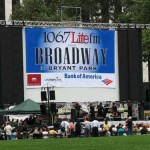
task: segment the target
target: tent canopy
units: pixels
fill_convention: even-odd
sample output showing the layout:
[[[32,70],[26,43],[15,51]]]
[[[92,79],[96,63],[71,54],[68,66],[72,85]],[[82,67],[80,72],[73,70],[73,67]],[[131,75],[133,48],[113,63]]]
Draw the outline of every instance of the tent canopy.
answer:
[[[0,109],[0,115],[1,115],[5,114],[5,110]]]
[[[13,108],[7,111],[7,114],[40,114],[41,112],[40,108],[40,104],[37,103],[30,99],[28,99],[23,102],[17,105]]]

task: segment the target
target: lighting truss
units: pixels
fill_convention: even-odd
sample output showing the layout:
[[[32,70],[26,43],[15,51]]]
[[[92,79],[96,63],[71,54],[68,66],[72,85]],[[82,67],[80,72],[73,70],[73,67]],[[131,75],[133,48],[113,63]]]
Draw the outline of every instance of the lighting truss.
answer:
[[[70,22],[72,21],[66,22],[57,22],[41,21],[26,21],[14,20],[10,21],[0,20],[0,26],[12,26],[16,27],[20,26],[27,27],[61,27],[59,28],[64,27],[62,28],[66,27],[81,28],[88,28],[105,29],[150,29],[150,24],[136,24],[120,23],[85,23],[80,21],[76,21]]]

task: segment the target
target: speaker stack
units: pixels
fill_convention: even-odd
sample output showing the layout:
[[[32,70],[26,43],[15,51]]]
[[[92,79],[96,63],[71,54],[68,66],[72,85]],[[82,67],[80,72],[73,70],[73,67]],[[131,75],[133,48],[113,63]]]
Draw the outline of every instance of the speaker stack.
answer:
[[[50,92],[50,100],[55,100],[55,92],[56,91],[52,90],[48,92]]]
[[[41,91],[41,101],[47,101],[47,95],[46,91]]]
[[[114,117],[114,121],[121,121],[122,120],[121,117]]]
[[[41,91],[41,101],[47,101],[47,92],[45,91]],[[49,91],[49,93],[50,99],[48,100],[55,100],[55,90],[53,90]]]
[[[56,113],[58,110],[56,108],[56,103],[53,102],[52,104],[51,102],[50,109],[52,113]]]
[[[40,107],[41,113],[42,115],[46,115],[46,113],[47,113],[45,104],[41,104]]]
[[[73,122],[76,121],[77,117],[76,119],[76,110],[75,109],[71,109],[71,119]]]
[[[133,121],[137,121],[137,117],[134,117],[133,115],[132,119]]]

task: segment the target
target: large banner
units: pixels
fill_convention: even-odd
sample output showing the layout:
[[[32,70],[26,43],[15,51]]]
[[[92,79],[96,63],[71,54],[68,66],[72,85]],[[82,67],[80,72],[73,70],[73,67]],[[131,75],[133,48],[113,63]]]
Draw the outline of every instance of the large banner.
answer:
[[[26,75],[27,83],[26,87],[31,88],[47,86],[64,87],[96,87],[115,88],[115,60],[114,56],[115,38],[115,31],[111,30],[82,29],[74,28],[25,28],[25,38],[26,70]]]

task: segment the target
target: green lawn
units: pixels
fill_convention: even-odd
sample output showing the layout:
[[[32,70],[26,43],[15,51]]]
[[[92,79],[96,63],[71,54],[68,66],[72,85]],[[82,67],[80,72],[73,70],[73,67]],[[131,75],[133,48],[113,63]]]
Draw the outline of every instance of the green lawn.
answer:
[[[59,139],[61,138],[55,139],[33,139],[9,141],[0,141],[0,149],[3,150],[149,150],[150,148],[150,135],[145,135],[141,136],[126,136],[108,137],[88,138],[73,138]]]

